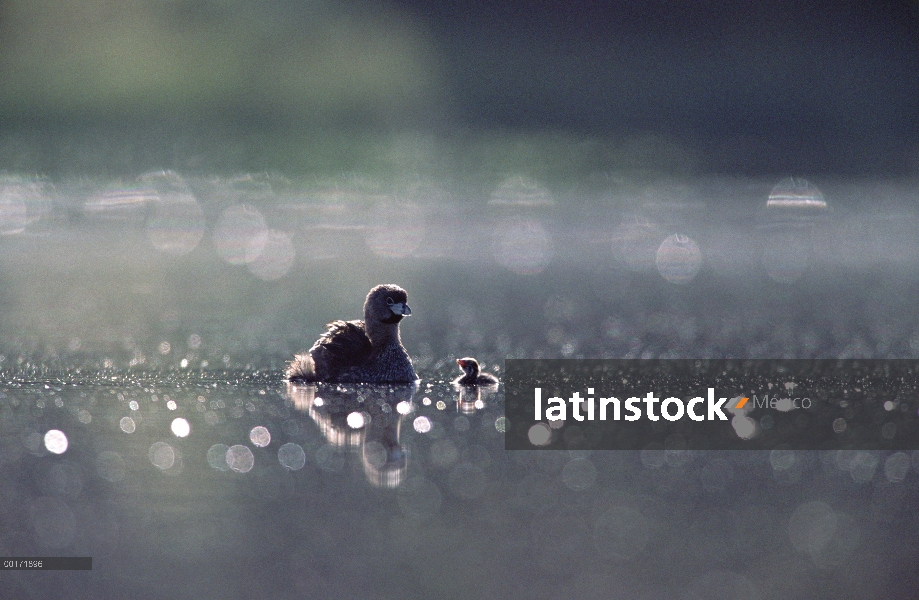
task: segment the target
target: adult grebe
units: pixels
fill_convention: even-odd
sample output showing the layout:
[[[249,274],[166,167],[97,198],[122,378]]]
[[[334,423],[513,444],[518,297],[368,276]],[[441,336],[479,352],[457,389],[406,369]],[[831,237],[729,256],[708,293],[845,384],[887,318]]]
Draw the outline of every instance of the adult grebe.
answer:
[[[411,314],[405,290],[395,285],[390,284],[376,286],[369,292],[364,305],[364,320],[347,321],[337,320],[327,325],[327,331],[319,338],[308,352],[297,354],[289,364],[285,374],[290,381],[358,383],[410,383],[418,379],[409,356],[401,343],[399,332],[399,323],[402,318]]]

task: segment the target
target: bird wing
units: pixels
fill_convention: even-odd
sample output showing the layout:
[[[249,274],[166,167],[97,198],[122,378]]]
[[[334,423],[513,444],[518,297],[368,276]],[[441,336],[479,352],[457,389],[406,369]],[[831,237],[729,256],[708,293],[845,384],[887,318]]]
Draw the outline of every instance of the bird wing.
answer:
[[[318,363],[322,363],[326,369],[336,370],[358,365],[366,361],[370,356],[372,349],[370,341],[366,334],[363,321],[347,321],[337,320],[327,325],[327,330],[316,342],[309,352]]]

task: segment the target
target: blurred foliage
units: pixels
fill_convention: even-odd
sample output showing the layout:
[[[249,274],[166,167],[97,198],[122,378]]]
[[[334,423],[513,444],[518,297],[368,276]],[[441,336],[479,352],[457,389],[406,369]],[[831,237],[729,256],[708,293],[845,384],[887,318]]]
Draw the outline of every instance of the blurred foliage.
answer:
[[[252,115],[268,120],[307,119],[318,120],[367,115],[376,119],[398,119],[436,103],[439,89],[437,69],[425,31],[404,16],[378,7],[371,11],[325,2],[302,3],[188,0],[87,0],[83,1],[11,0],[3,5],[0,29],[3,50],[0,56],[0,99],[5,113],[37,117],[78,115],[91,118],[186,113],[202,116],[216,115],[233,120]]]

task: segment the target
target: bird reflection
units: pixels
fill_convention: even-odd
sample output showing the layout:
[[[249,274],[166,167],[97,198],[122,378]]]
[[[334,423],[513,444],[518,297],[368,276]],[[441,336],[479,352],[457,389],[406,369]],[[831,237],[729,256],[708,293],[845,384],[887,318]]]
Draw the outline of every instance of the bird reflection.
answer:
[[[318,426],[322,434],[332,446],[359,449],[364,473],[370,483],[376,487],[396,488],[405,480],[408,462],[406,450],[399,441],[403,416],[396,408],[404,402],[410,405],[419,384],[391,385],[362,385],[300,384],[287,382],[287,395],[296,410],[308,414]]]
[[[456,403],[458,413],[465,415],[469,415],[473,414],[478,410],[484,409],[486,405],[486,401],[498,390],[498,384],[488,385],[465,385],[453,383],[453,387],[458,393]]]

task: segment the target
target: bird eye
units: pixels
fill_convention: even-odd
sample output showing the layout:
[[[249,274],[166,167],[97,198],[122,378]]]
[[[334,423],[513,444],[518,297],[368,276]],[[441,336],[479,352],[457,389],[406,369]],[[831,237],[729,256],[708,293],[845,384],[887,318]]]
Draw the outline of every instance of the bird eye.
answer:
[[[392,306],[394,303],[393,299],[391,297],[387,297],[386,301],[388,306]]]

